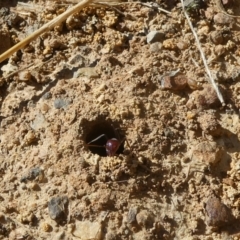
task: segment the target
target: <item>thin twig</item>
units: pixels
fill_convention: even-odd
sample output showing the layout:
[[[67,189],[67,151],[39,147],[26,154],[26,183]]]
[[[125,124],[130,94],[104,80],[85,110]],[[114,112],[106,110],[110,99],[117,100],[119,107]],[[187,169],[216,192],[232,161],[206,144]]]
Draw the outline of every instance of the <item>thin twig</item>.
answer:
[[[172,13],[164,9],[157,5],[159,4],[155,3],[148,3],[136,2],[144,6],[146,6],[150,8],[154,8],[158,10],[159,11],[161,11],[167,14],[171,14]]]
[[[190,19],[185,9],[184,5],[183,0],[181,0],[182,8],[189,25],[194,36],[197,44],[197,46],[200,52],[201,56],[202,59],[206,70],[206,72],[208,75],[211,83],[213,87],[217,94],[218,98],[223,106],[225,105],[225,103],[222,95],[211,74],[209,67],[208,67],[206,59],[203,51],[199,40],[197,34],[194,29]]]
[[[240,16],[229,14],[228,14],[223,5],[222,0],[215,0],[217,7],[222,13],[230,17],[235,18],[240,18]]]
[[[63,13],[46,24],[42,26],[42,27],[26,38],[12,47],[1,55],[0,56],[0,63],[2,62],[11,56],[11,55],[24,47],[39,36],[43,33],[48,31],[52,29],[57,25],[58,25],[65,20],[71,15],[77,12],[86,6],[93,2],[93,0],[83,0],[77,4]]]
[[[13,54],[19,50],[23,48],[32,41],[34,40],[43,33],[49,31],[55,27],[55,26],[60,24],[65,20],[71,15],[77,12],[83,8],[89,5],[95,5],[99,4],[111,6],[118,5],[120,0],[82,0],[81,2],[77,3],[77,4],[60,15],[44,25],[39,29],[26,38],[15,45],[11,48],[6,51],[2,54],[0,56],[0,63],[7,59],[8,58]],[[164,12],[169,14],[170,12],[167,11],[158,7],[158,9],[162,11],[164,10]],[[141,2],[134,2],[138,4]],[[149,7],[151,6],[146,5]]]
[[[139,2],[118,2],[116,1],[112,2],[111,0],[109,1],[104,0],[102,1],[96,2],[99,4],[106,5],[117,6],[122,5],[135,4],[139,4],[143,6],[145,6],[151,8],[158,9],[156,10],[161,11],[167,14],[171,14],[172,13],[162,8],[156,3],[149,2],[145,3]],[[77,0],[67,0],[67,2],[71,3],[75,3],[79,1]]]
[[[145,6],[149,8],[153,8],[158,10],[159,11],[163,12],[167,14],[171,14],[172,13],[162,8],[156,3],[150,3],[134,2],[120,2],[122,3],[116,3],[114,4],[115,6],[119,5],[130,4],[139,4],[143,6]]]
[[[40,13],[44,10],[44,6],[37,5],[37,8],[35,4],[31,4],[22,2],[18,2],[17,6],[15,7],[10,7],[11,11],[20,12],[25,12],[27,14],[31,14],[31,13],[33,14]]]
[[[30,69],[28,68],[34,65],[34,63],[32,63],[30,64],[25,67],[21,69],[17,69],[16,71],[12,72],[3,78],[8,79],[10,77],[11,77],[16,74],[27,69]]]
[[[52,58],[44,62],[41,62],[36,65],[34,64],[36,63],[31,63],[28,65],[20,69],[15,70],[17,71],[12,72],[3,78],[6,79],[7,79],[13,76],[18,73],[27,69],[32,70],[40,67],[47,63],[48,63],[53,60]],[[0,79],[1,81],[1,77]],[[33,66],[35,67],[32,67]]]

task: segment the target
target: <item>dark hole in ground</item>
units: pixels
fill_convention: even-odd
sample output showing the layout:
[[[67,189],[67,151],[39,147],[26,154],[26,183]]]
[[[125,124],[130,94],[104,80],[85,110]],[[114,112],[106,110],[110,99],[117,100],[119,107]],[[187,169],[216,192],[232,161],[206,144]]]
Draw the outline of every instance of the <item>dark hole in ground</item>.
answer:
[[[120,143],[124,137],[125,136],[120,135],[119,130],[119,128],[114,128],[112,124],[111,124],[107,121],[102,121],[94,123],[93,124],[89,131],[86,135],[85,143],[87,144],[88,148],[93,154],[97,154],[101,156],[107,156],[106,150],[105,146],[106,146],[107,141],[113,138],[117,139]],[[124,141],[123,141],[116,153],[116,155],[122,154],[124,150]],[[91,142],[95,139],[97,139],[93,142]],[[93,146],[88,146],[90,145],[95,145]]]

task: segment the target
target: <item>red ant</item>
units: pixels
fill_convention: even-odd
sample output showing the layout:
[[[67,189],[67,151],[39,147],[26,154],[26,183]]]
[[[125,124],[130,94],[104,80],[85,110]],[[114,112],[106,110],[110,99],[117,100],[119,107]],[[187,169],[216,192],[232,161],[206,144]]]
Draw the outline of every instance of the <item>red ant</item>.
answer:
[[[106,151],[107,156],[115,156],[120,147],[125,140],[125,138],[124,137],[121,141],[115,138],[108,139],[109,138],[105,135],[107,134],[101,134],[101,135],[94,139],[88,143],[87,142],[87,146],[94,147],[103,147],[107,150]],[[107,140],[106,145],[101,146],[99,145],[94,145],[90,144],[98,140],[103,137],[105,137],[106,141]]]
[[[122,147],[123,142],[126,141],[127,144],[130,149],[132,149],[131,148],[125,136],[122,140],[118,140],[117,138],[113,138],[109,139],[106,134],[101,134],[96,138],[87,143],[87,146],[92,147],[94,147],[105,148],[107,157],[108,156],[115,156],[117,153],[120,147]],[[105,137],[106,141],[107,140],[105,145],[96,145],[90,143],[97,141],[103,137]],[[140,166],[149,172],[151,171],[145,166],[141,163],[139,163]]]

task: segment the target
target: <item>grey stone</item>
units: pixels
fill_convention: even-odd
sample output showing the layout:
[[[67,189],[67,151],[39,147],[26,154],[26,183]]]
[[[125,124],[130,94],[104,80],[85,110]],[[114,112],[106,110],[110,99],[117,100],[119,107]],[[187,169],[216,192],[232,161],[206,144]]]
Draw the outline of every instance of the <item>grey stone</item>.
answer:
[[[42,99],[46,100],[51,98],[52,96],[51,92],[46,92],[42,97]]]
[[[67,197],[65,196],[60,196],[58,197],[53,197],[48,203],[48,208],[50,217],[54,220],[58,222],[62,222],[62,221],[66,220],[68,213],[68,202],[69,202]]]
[[[210,196],[207,201],[206,204],[207,223],[209,226],[218,227],[225,226],[229,224],[230,224],[233,219],[232,212],[231,214],[231,209],[226,206],[226,205],[222,203],[220,199],[214,196]]]
[[[69,65],[70,64],[74,67],[81,68],[79,67],[84,67],[85,65],[85,61],[84,57],[80,54],[77,54],[72,57],[71,58],[69,61]]]
[[[54,100],[54,106],[56,109],[65,108],[72,102],[68,99],[67,99],[58,98]]]
[[[216,14],[213,19],[214,19],[214,23],[221,25],[228,25],[232,23],[234,22],[232,21],[234,21],[232,17],[225,14],[221,12],[220,12]]]
[[[136,222],[136,216],[138,212],[138,208],[137,207],[134,207],[130,208],[128,213],[127,218],[128,223],[132,224],[132,223]]]
[[[37,167],[36,168],[32,168],[29,172],[20,179],[20,182],[26,182],[30,180],[30,181],[36,179],[38,177],[39,177],[43,178],[44,174],[43,170],[41,168]]]
[[[45,118],[42,113],[39,113],[31,123],[30,125],[32,129],[37,130],[41,129],[42,128],[46,128],[48,124],[46,120],[45,119]]]
[[[150,43],[159,42],[163,40],[164,34],[162,32],[156,31],[152,31],[148,33],[147,38],[147,43]]]
[[[159,52],[161,50],[162,46],[162,44],[157,42],[156,42],[150,45],[150,52],[154,53],[155,52]]]
[[[216,30],[218,31],[212,31],[210,34],[210,38],[213,43],[217,45],[220,44],[224,43],[223,42],[223,36],[222,31]]]

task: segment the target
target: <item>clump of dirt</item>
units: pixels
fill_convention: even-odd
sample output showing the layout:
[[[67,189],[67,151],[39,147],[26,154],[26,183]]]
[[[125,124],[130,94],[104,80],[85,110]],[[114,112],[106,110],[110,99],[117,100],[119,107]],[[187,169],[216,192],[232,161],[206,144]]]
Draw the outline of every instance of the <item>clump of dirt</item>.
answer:
[[[206,56],[210,70],[222,93],[226,104],[222,106],[213,87],[209,82],[193,35],[178,2],[159,0],[153,3],[134,2],[110,7],[102,6],[88,7],[70,17],[51,31],[47,32],[0,64],[1,87],[0,108],[1,123],[0,132],[0,188],[0,239],[107,239],[239,239],[239,165],[240,137],[239,112],[240,40],[238,32],[239,18],[234,18],[222,12],[217,1],[192,1],[193,5],[187,4],[189,14]],[[4,51],[67,9],[70,4],[57,1],[29,0],[24,3],[4,1],[0,2],[0,52]],[[240,5],[236,1],[229,1],[223,5],[229,13]],[[171,13],[160,11],[159,6]]]

